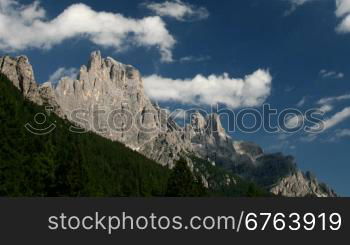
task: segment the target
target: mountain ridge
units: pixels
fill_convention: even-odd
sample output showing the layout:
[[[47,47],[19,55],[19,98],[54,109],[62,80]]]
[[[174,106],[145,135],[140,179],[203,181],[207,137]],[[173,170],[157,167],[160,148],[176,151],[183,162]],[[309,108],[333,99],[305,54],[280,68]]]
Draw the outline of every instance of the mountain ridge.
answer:
[[[227,134],[221,124],[220,115],[212,114],[205,118],[201,113],[197,112],[191,116],[191,122],[183,128],[177,125],[171,118],[167,118],[166,112],[153,104],[144,91],[141,73],[134,67],[120,63],[111,58],[102,58],[101,52],[92,52],[88,66],[83,65],[76,80],[66,77],[61,79],[56,86],[44,85],[38,86],[35,81],[34,74],[28,59],[23,56],[17,58],[5,57],[0,58],[1,67],[0,71],[13,80],[14,85],[20,90],[25,97],[37,104],[47,104],[53,106],[58,116],[64,117],[73,122],[104,137],[114,141],[118,141],[163,165],[172,168],[177,160],[181,157],[185,157],[192,169],[195,165],[189,156],[192,155],[211,162],[225,169],[257,183],[276,195],[291,196],[307,196],[311,195],[321,197],[336,196],[333,190],[302,172],[296,167],[296,163],[287,156],[272,154],[265,155],[261,147],[253,143],[237,141]],[[89,128],[80,122],[74,121],[70,113],[77,108],[85,110],[90,114],[94,112],[95,106],[103,108],[108,112],[112,112],[116,110],[129,111],[133,115],[139,115],[139,119],[146,128],[155,128],[155,130],[145,132],[133,126],[127,131],[101,131]],[[89,118],[84,118],[91,125],[95,122]],[[108,121],[107,117],[103,115],[102,122]]]
[[[192,173],[186,164],[179,170],[178,161],[175,168],[169,169],[116,141],[114,142],[91,132],[83,133],[72,133],[70,130],[73,125],[67,120],[47,111],[46,106],[40,106],[26,99],[7,77],[0,73],[0,196],[9,197],[132,197],[140,196],[145,197],[156,196],[160,197],[169,196],[235,196],[271,196],[268,192],[251,183],[220,169],[214,169],[206,162],[197,162],[196,166],[200,170]],[[206,189],[201,181],[199,172],[207,174],[210,180]],[[37,115],[45,115],[46,119],[39,129],[35,119]],[[42,128],[55,124],[55,130],[43,134]],[[29,132],[28,123],[35,126]],[[32,130],[37,128],[39,135]],[[177,186],[173,186],[175,182],[180,184]]]

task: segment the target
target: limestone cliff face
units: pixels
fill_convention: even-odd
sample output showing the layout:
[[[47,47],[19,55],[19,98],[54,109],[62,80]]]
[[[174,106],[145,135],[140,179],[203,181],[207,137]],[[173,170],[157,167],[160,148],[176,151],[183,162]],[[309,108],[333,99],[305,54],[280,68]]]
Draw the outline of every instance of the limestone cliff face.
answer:
[[[25,97],[34,102],[38,104],[42,104],[42,101],[39,95],[38,88],[37,84],[36,84],[32,67],[27,57],[25,56],[20,56],[15,58],[7,56],[3,56],[5,57],[0,57],[0,72],[8,77],[13,83],[22,93]]]
[[[230,136],[226,134],[225,130],[222,126],[220,118],[216,113],[209,115],[205,118],[198,112],[197,112],[192,115],[191,119],[191,123],[189,127],[186,127],[187,135],[189,135],[194,151],[198,154],[203,158],[211,161],[216,164],[224,166],[236,160],[237,156],[236,151],[234,147],[234,142]]]
[[[60,81],[55,89],[55,97],[57,102],[67,118],[85,128],[112,140],[121,142],[133,149],[162,164],[172,167],[175,160],[179,159],[179,153],[191,151],[190,144],[186,144],[181,140],[182,136],[180,131],[172,128],[163,111],[158,107],[153,105],[149,98],[145,95],[143,84],[139,71],[132,66],[122,64],[109,57],[104,59],[98,51],[91,54],[88,66],[82,66],[76,80],[68,78],[64,78]]]
[[[318,182],[316,178],[312,176],[308,173],[305,174],[300,171],[296,171],[296,172],[290,175],[283,178],[278,182],[276,186],[272,187],[270,190],[273,194],[282,196],[291,197],[313,196],[320,197],[336,197],[336,193],[332,190],[326,185]]]
[[[117,140],[124,143],[132,148],[138,148],[144,143],[157,136],[158,132],[157,125],[159,121],[157,112],[152,105],[150,100],[145,96],[140,74],[134,67],[122,64],[110,58],[102,59],[100,52],[93,52],[91,56],[88,66],[82,66],[76,80],[68,78],[64,78],[60,81],[55,89],[55,96],[58,103],[69,120],[74,121],[84,127],[112,140]],[[148,129],[154,129],[146,132],[138,127],[138,123],[142,123],[142,126]]]
[[[40,85],[36,83],[32,66],[26,56],[13,57],[5,56],[0,58],[0,72],[8,77],[16,87],[20,90],[24,97],[33,102],[39,105],[46,105],[54,108],[55,112],[61,116],[65,116],[57,103],[54,92],[54,89],[50,83],[47,83]]]
[[[279,154],[265,154],[259,145],[252,143],[235,140],[227,134],[221,123],[220,116],[214,113],[205,117],[199,112],[194,113],[191,117],[190,123],[183,128],[179,126],[168,116],[166,111],[153,104],[144,92],[142,78],[140,72],[132,66],[122,64],[111,58],[102,58],[100,52],[92,52],[88,66],[82,66],[76,79],[62,78],[56,86],[46,83],[39,86],[36,84],[32,67],[25,56],[14,58],[6,56],[0,58],[0,72],[6,75],[23,94],[26,98],[40,105],[49,105],[53,107],[58,115],[86,129],[114,141],[118,141],[154,160],[165,166],[173,167],[176,160],[183,156],[191,162],[188,156],[193,155],[209,161],[213,164],[253,181],[277,195],[294,197],[311,195],[320,197],[335,196],[334,192],[324,184],[320,183],[313,177],[298,170],[293,158]]]

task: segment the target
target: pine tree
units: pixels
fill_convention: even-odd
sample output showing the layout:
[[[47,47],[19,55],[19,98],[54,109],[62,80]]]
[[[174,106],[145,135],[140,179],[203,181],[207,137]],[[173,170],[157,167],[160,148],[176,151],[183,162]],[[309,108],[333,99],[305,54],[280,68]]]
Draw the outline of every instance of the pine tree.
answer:
[[[187,164],[185,159],[181,158],[176,164],[172,171],[172,172],[168,181],[167,190],[167,196],[174,197],[190,197],[201,196],[205,195],[205,189],[200,179],[196,178],[191,171]]]

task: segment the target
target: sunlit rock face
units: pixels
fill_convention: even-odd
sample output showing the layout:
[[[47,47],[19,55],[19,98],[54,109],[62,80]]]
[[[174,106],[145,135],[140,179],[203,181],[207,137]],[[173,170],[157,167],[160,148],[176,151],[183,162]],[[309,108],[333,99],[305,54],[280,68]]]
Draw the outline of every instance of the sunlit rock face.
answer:
[[[157,123],[159,122],[158,116],[149,99],[145,96],[141,79],[139,72],[131,66],[124,65],[110,58],[102,59],[100,52],[93,52],[91,56],[88,66],[82,66],[76,80],[67,77],[60,80],[55,89],[55,95],[58,103],[67,117],[88,129],[113,140],[117,140],[133,148],[137,148],[154,137],[158,134]],[[146,133],[137,127],[139,122],[142,122],[142,127],[155,129]],[[81,120],[75,120],[78,116]],[[76,112],[80,110],[80,115]]]
[[[8,77],[12,82],[22,93],[25,97],[34,102],[38,104],[42,104],[42,101],[39,95],[38,91],[38,87],[35,81],[34,74],[31,64],[26,56],[20,56],[15,58],[7,56],[3,56],[5,57],[0,57],[0,72]]]

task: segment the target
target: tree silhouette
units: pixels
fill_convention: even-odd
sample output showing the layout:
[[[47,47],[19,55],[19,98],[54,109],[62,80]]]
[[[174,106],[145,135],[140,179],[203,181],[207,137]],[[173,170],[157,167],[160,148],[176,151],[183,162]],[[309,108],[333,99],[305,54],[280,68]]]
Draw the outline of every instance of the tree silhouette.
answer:
[[[167,190],[167,196],[174,197],[189,197],[202,196],[206,195],[206,190],[201,181],[199,177],[194,175],[188,166],[185,159],[181,158],[176,164],[172,171],[172,172],[168,181]]]

